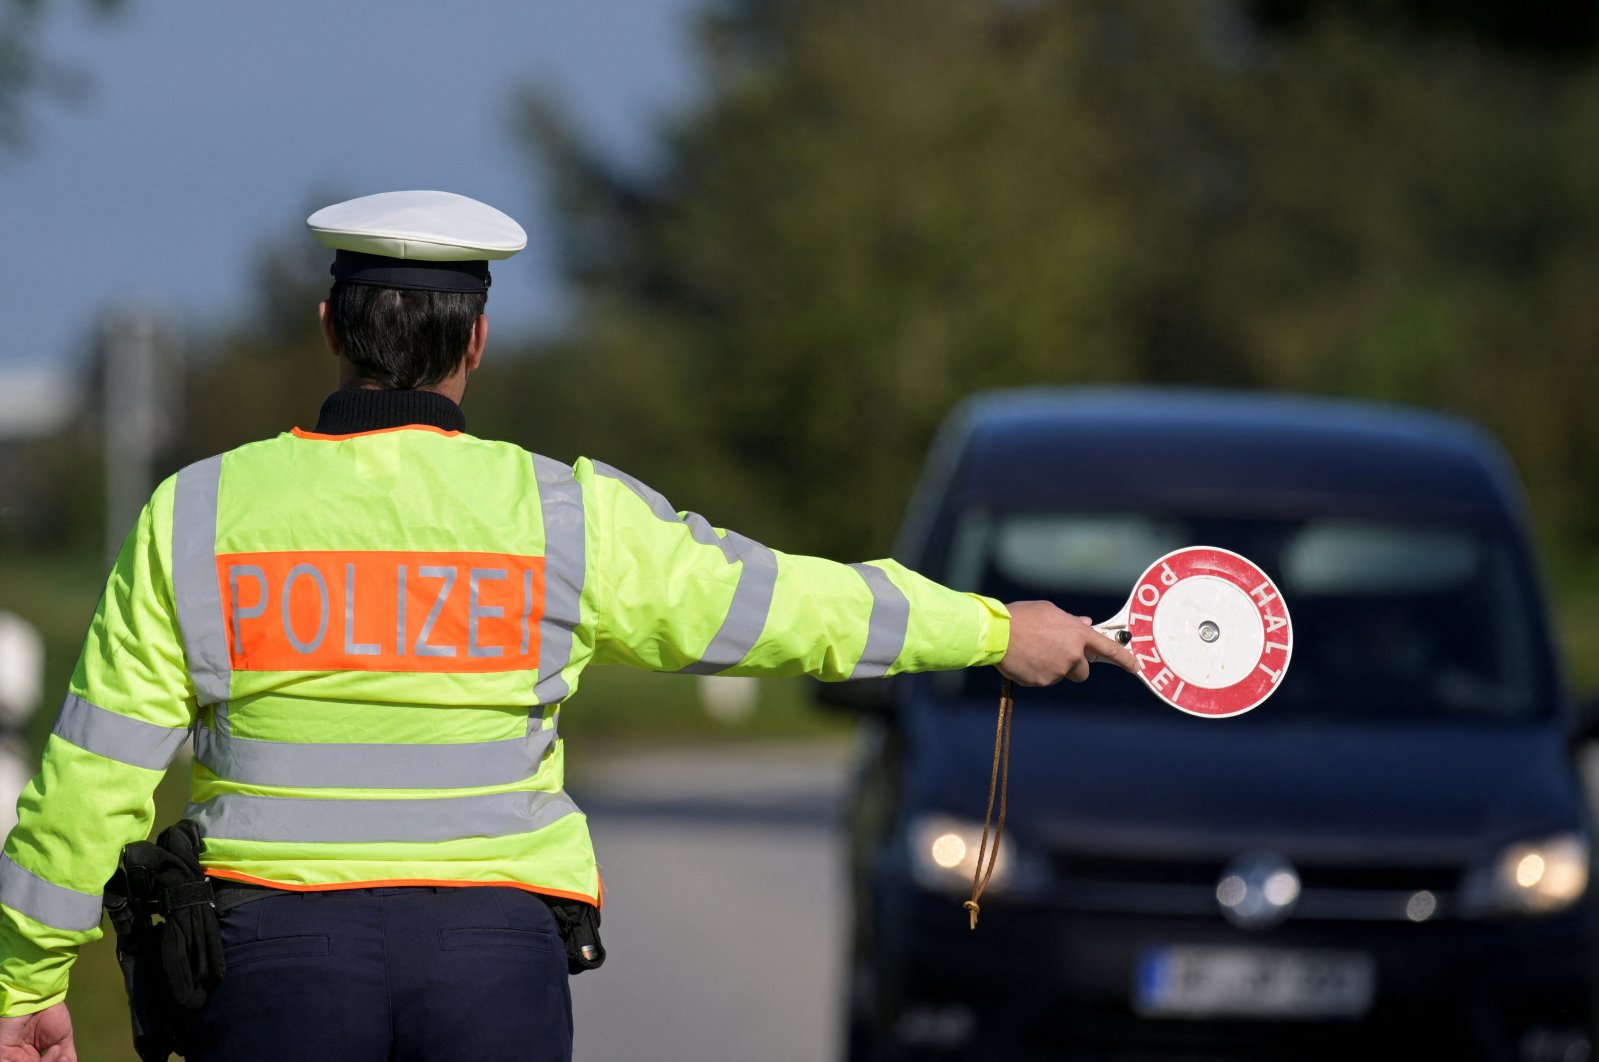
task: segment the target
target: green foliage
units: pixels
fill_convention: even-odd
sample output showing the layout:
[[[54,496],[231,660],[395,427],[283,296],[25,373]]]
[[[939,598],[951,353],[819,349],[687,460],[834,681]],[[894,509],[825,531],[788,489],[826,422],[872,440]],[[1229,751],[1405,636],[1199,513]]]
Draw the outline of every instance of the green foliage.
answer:
[[[100,472],[103,456],[86,432],[63,432],[51,437],[6,440],[0,452],[0,555],[30,546],[51,551],[79,547],[99,541],[103,495]]]
[[[1530,3],[1506,3],[1502,0],[1248,0],[1247,9],[1264,28],[1276,32],[1301,30],[1319,19],[1335,14],[1354,19],[1376,31],[1395,34],[1404,39],[1435,36],[1475,41],[1509,51],[1557,59],[1561,57],[1590,57],[1599,41],[1599,6],[1592,0],[1536,0]]]
[[[1599,534],[1599,438],[1587,409],[1599,372],[1591,355],[1599,332],[1599,200],[1592,196],[1599,78],[1590,49],[1547,60],[1536,47],[1485,45],[1502,16],[1482,7],[1427,35],[1425,19],[1354,20],[1340,4],[1297,4],[1287,30],[1260,31],[1238,4],[1103,0],[1064,3],[766,0],[711,19],[704,37],[707,98],[664,136],[668,164],[645,176],[616,173],[598,160],[545,97],[525,101],[524,129],[553,177],[569,272],[584,294],[580,357],[553,352],[534,372],[611,457],[718,520],[787,547],[851,556],[882,551],[933,427],[960,396],[986,386],[1110,381],[1181,383],[1337,393],[1415,402],[1475,416],[1505,441],[1529,482],[1537,513],[1557,553],[1586,550]]]
[[[22,617],[38,629],[46,647],[43,702],[29,725],[27,735],[34,748],[41,750],[55,720],[57,706],[65,693],[80,648],[105,583],[106,574],[97,541],[88,548],[19,556],[14,553],[0,553],[0,607]]]
[[[747,0],[722,6],[703,23],[703,102],[661,132],[663,166],[644,174],[617,173],[598,159],[550,98],[526,96],[521,127],[554,186],[565,264],[582,306],[571,334],[521,350],[500,331],[466,401],[473,429],[567,459],[586,453],[630,469],[683,505],[782,548],[852,558],[884,553],[933,428],[963,395],[988,386],[1116,381],[1216,385],[1357,395],[1436,406],[1480,419],[1507,444],[1526,481],[1563,592],[1590,584],[1585,556],[1599,537],[1599,428],[1586,409],[1599,381],[1599,200],[1590,193],[1599,164],[1599,69],[1591,47],[1554,48],[1554,35],[1502,30],[1503,12],[1477,3],[1433,33],[1425,2],[1382,4],[972,0],[935,6],[900,0]],[[304,240],[264,257],[255,319],[196,344],[178,463],[311,420],[335,376],[312,312],[326,285],[326,253]]]
[[[273,436],[294,426],[312,427],[323,397],[337,386],[336,362],[324,345],[316,307],[327,291],[329,255],[307,238],[289,246],[272,246],[262,255],[255,271],[253,319],[200,345],[185,382],[184,444],[172,458],[172,472],[183,464],[248,442]]]

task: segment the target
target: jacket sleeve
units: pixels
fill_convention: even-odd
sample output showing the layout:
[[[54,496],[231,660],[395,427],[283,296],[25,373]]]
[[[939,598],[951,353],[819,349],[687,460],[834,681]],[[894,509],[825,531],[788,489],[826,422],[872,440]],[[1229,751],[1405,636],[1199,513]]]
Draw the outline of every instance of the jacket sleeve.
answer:
[[[874,677],[910,671],[950,669],[994,663],[1003,657],[1009,637],[1009,613],[997,601],[948,589],[890,560],[848,565],[814,557],[782,554],[731,531],[715,528],[695,513],[677,513],[659,493],[608,465],[580,460],[575,475],[583,483],[594,581],[595,663],[622,663],[651,670],[744,675],[807,675],[826,680]]]
[[[63,1000],[78,947],[100,937],[101,894],[124,844],[147,837],[154,817],[153,790],[185,737],[194,705],[174,614],[169,569],[173,494],[170,480],[151,498],[121,550],[93,619],[57,721],[44,749],[40,771],[25,788],[18,802],[18,821],[0,854],[0,1014],[11,1016],[38,1011]]]

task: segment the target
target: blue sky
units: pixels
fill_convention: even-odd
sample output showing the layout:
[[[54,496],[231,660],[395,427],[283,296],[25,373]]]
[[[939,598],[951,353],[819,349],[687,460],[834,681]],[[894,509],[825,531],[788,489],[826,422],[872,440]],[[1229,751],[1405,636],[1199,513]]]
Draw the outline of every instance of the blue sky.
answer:
[[[316,194],[355,195],[401,188],[441,188],[485,200],[515,216],[530,233],[529,251],[496,267],[491,316],[500,331],[556,326],[562,308],[537,170],[512,130],[515,94],[526,85],[553,89],[604,152],[631,165],[648,165],[659,121],[692,102],[696,90],[692,20],[703,0],[477,0],[473,4],[386,0],[278,0],[270,4],[161,3],[156,0],[126,0],[123,14],[107,21],[90,18],[77,3],[58,4],[45,38],[49,52],[90,75],[93,92],[76,106],[36,100],[33,144],[24,155],[0,166],[0,233],[11,264],[1,294],[0,369],[59,369],[73,364],[103,307],[132,299],[161,305],[198,330],[246,309],[252,265],[264,245],[304,235],[303,221]]]

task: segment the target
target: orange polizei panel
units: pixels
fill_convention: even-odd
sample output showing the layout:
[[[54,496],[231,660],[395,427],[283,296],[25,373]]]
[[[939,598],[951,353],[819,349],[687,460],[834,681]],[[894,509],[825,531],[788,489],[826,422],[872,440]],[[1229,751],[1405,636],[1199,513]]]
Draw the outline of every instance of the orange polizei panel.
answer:
[[[539,624],[544,608],[544,558],[494,553],[398,551],[297,551],[218,554],[217,565],[232,668],[243,671],[336,671],[495,672],[536,668],[539,647]]]

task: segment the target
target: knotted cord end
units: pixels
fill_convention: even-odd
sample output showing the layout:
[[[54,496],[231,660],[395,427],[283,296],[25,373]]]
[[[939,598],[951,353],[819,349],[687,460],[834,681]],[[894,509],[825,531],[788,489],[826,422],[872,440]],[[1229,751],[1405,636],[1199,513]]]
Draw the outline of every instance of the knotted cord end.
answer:
[[[970,929],[975,931],[977,924],[980,911],[980,905],[974,900],[968,900],[963,903],[963,907],[969,912],[970,920]]]

